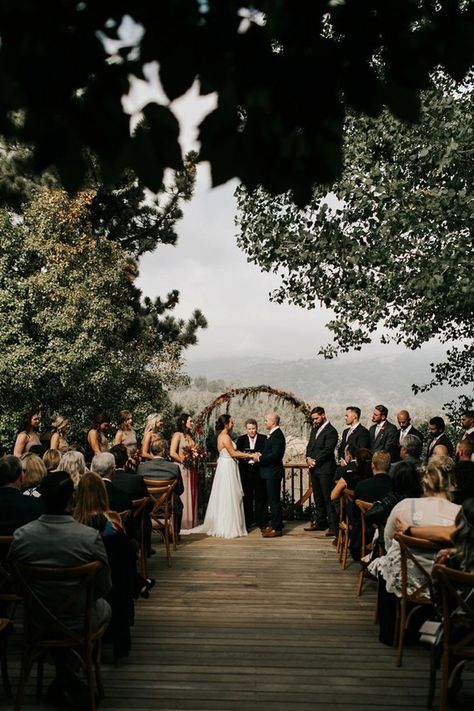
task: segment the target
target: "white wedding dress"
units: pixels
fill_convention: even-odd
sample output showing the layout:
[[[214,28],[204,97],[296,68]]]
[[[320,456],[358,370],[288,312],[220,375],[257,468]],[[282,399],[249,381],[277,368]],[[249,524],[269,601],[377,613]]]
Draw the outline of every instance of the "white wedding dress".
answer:
[[[247,535],[243,503],[243,492],[237,463],[226,449],[221,449],[219,455],[217,465],[210,496],[203,524],[194,528],[181,531],[181,535],[204,533],[210,536],[225,538],[233,538]]]

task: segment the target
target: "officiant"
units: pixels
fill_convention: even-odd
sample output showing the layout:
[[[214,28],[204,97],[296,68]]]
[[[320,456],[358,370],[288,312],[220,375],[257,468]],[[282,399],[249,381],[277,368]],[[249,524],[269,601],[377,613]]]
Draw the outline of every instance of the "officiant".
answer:
[[[260,465],[252,460],[246,460],[240,459],[238,462],[244,497],[243,501],[244,505],[245,521],[247,530],[256,523],[260,525],[265,523],[267,519],[267,507],[266,484],[260,477]],[[245,423],[245,429],[246,433],[238,437],[236,444],[236,449],[242,452],[262,452],[266,441],[266,435],[257,432],[257,421],[249,417]]]

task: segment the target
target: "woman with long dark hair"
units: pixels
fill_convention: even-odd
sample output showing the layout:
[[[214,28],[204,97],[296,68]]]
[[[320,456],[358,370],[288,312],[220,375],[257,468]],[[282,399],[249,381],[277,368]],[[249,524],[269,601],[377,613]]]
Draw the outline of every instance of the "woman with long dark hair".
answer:
[[[26,413],[21,417],[13,452],[14,456],[19,458],[33,447],[42,447],[40,438],[38,433],[40,422],[40,418],[39,414],[35,409]]]
[[[232,538],[247,535],[243,502],[243,493],[240,476],[236,459],[256,459],[254,454],[237,451],[230,436],[234,423],[232,418],[228,413],[219,417],[216,424],[217,440],[217,447],[219,454],[218,460],[204,522],[203,524],[190,531],[181,531],[181,533],[205,533],[210,536],[226,538]]]
[[[106,434],[106,432],[110,424],[111,419],[109,415],[103,412],[97,414],[87,435],[87,442],[91,451],[93,456],[109,451],[109,443]]]
[[[176,430],[172,437],[170,447],[170,456],[180,467],[182,477],[184,486],[184,492],[181,496],[183,507],[181,530],[193,528],[197,521],[198,497],[198,483],[197,456],[197,450],[195,441],[192,436],[192,430],[193,422],[191,416],[187,413],[182,413],[177,419]]]

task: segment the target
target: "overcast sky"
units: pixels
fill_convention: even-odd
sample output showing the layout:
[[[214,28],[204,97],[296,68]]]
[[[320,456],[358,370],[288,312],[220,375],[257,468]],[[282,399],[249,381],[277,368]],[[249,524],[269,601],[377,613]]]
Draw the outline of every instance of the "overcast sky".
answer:
[[[330,335],[323,325],[330,319],[331,313],[323,308],[309,311],[294,306],[271,303],[268,294],[280,284],[277,275],[263,273],[254,265],[247,263],[246,258],[236,244],[237,229],[235,225],[236,207],[234,197],[236,181],[217,188],[211,188],[208,164],[199,164],[196,191],[192,201],[184,205],[184,218],[177,224],[178,242],[175,247],[160,245],[154,253],[145,255],[141,260],[139,286],[145,295],[163,297],[174,288],[180,291],[180,302],[174,314],[187,319],[195,308],[201,309],[208,320],[208,328],[200,332],[198,345],[187,350],[188,361],[227,356],[273,357],[279,359],[294,359],[315,357],[320,347],[328,343]],[[197,128],[203,117],[215,107],[215,96],[199,97],[196,84],[185,96],[171,104],[180,121],[181,129],[180,139],[184,152],[197,147]],[[165,104],[169,103],[159,84],[156,71],[150,64],[146,70],[148,82],[136,81],[124,104],[127,111],[138,110],[151,100]],[[388,355],[399,348],[376,343],[363,349],[360,355],[355,353],[345,357],[350,360],[382,353]]]

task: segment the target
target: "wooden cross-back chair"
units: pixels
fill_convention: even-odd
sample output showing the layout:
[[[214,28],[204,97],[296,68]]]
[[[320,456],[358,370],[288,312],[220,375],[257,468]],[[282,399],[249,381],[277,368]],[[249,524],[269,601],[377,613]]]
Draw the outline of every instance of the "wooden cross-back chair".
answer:
[[[159,533],[162,537],[165,545],[167,561],[168,566],[171,567],[171,554],[170,539],[173,544],[173,550],[176,550],[177,540],[177,535],[175,515],[174,489],[177,483],[177,479],[163,481],[147,479],[143,479],[148,491],[152,507],[150,514],[152,525],[152,531]]]
[[[339,562],[344,570],[347,566],[348,551],[350,543],[351,533],[351,524],[347,515],[347,506],[352,505],[354,493],[353,491],[346,488],[339,502],[339,527],[336,551],[339,556]]]
[[[19,711],[25,686],[30,675],[33,664],[37,663],[36,693],[38,698],[42,697],[43,665],[45,656],[56,650],[71,650],[84,671],[89,693],[89,710],[95,711],[96,706],[95,693],[96,685],[99,697],[104,696],[100,670],[101,640],[106,628],[106,623],[95,629],[93,623],[94,584],[96,576],[104,566],[99,560],[75,567],[47,567],[26,565],[14,560],[12,564],[14,582],[24,601],[23,639],[20,674],[14,709]],[[38,584],[56,588],[60,586],[65,591],[60,601],[53,602],[45,595],[38,595],[36,591]],[[78,628],[69,626],[64,620],[71,607],[77,615],[78,609],[82,609],[82,626]]]
[[[426,606],[432,606],[432,601],[430,596],[431,584],[431,577],[430,570],[427,570],[416,554],[432,553],[434,557],[440,546],[428,540],[405,535],[400,533],[394,536],[400,545],[401,559],[401,596],[399,604],[397,641],[397,666],[401,666],[404,646],[405,633],[415,612]],[[408,591],[409,582],[408,577],[408,568],[409,564],[419,577],[418,582],[412,592]]]
[[[370,561],[365,560],[366,556],[370,555],[373,549],[372,546],[372,536],[368,541],[368,535],[365,512],[372,507],[373,503],[364,501],[357,498],[355,502],[360,511],[361,519],[361,537],[360,560],[360,568],[357,586],[357,595],[361,596],[363,589],[364,582],[368,575],[367,569]]]
[[[132,515],[135,522],[134,529],[137,536],[137,540],[139,548],[140,571],[143,578],[148,579],[148,542],[146,533],[147,507],[150,500],[148,496],[132,501]]]
[[[0,536],[0,661],[2,680],[5,693],[8,698],[12,695],[8,669],[8,640],[12,627],[12,620],[15,614],[17,605],[23,599],[16,592],[13,585],[13,579],[7,563],[8,552],[14,536]]]
[[[440,711],[446,711],[448,690],[466,662],[474,659],[474,573],[467,573],[448,568],[444,565],[435,564],[432,571],[432,579],[436,584],[441,598],[443,631],[442,640],[440,706]],[[432,707],[435,688],[436,674],[434,660],[435,649],[433,649],[428,702],[428,708]]]

